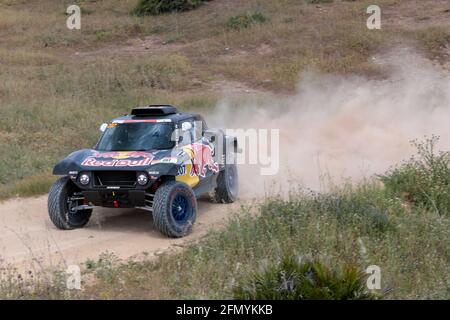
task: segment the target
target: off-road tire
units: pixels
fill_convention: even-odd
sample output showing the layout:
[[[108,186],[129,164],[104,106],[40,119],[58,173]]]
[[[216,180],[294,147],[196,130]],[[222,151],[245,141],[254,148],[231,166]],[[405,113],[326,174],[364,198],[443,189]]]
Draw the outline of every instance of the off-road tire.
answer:
[[[154,222],[158,230],[165,235],[174,238],[179,238],[187,235],[192,231],[192,227],[195,222],[197,214],[197,201],[194,192],[189,186],[184,183],[175,181],[167,181],[159,187],[154,196],[153,213]],[[174,208],[177,201],[185,202],[186,208],[185,216],[177,220],[177,215],[178,213],[176,209],[181,207]]]
[[[238,173],[236,164],[232,164],[228,165],[225,165],[225,167],[219,174],[217,178],[217,186],[214,190],[212,194],[212,198],[214,202],[221,203],[232,203],[236,200],[238,193]]]
[[[84,227],[88,222],[92,213],[92,209],[78,211],[75,218],[69,211],[67,201],[67,197],[76,190],[76,186],[71,182],[67,176],[65,176],[58,179],[52,186],[49,192],[48,201],[48,211],[50,219],[57,228],[64,230],[70,230]]]

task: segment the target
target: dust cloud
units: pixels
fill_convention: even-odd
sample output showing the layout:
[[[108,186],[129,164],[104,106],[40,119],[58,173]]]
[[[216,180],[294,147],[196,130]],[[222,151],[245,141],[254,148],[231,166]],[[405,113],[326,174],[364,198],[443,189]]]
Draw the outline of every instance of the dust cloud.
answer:
[[[295,95],[286,97],[267,95],[238,102],[232,97],[226,97],[218,103],[214,111],[205,117],[212,126],[226,128],[279,129],[280,139],[279,172],[273,176],[261,176],[259,165],[240,165],[241,195],[245,197],[277,193],[284,193],[294,185],[317,190],[326,188],[324,181],[338,183],[348,179],[355,181],[383,172],[391,166],[411,156],[415,151],[410,141],[434,134],[441,137],[438,147],[443,150],[450,150],[450,74],[438,65],[405,48],[372,58],[372,62],[387,71],[388,78],[375,80],[357,76],[349,77],[319,75],[311,71],[302,76]]]

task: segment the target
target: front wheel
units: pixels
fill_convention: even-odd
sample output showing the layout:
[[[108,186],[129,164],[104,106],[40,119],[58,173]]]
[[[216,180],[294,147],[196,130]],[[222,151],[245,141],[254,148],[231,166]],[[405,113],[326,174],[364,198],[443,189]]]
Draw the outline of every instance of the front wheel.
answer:
[[[185,236],[190,233],[197,216],[197,203],[195,195],[192,189],[187,185],[183,183],[175,181],[167,181],[159,187],[154,196],[153,214],[153,218],[156,226],[159,231],[167,236],[177,238]]]
[[[68,230],[85,227],[91,217],[92,209],[79,210],[75,210],[76,207],[82,204],[82,197],[76,195],[78,190],[74,184],[66,176],[58,179],[52,186],[49,192],[48,201],[48,211],[50,219],[57,228],[64,230]]]

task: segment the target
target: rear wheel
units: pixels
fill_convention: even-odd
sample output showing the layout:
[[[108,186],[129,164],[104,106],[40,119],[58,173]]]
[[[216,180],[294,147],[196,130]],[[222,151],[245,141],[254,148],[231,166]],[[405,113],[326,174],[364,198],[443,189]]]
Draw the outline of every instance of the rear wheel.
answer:
[[[193,225],[196,219],[197,211],[197,203],[194,192],[190,187],[183,183],[175,181],[168,181],[161,185],[156,192],[154,197],[153,216],[155,224],[158,230],[169,237],[183,237],[190,233]]]
[[[83,198],[74,184],[70,181],[68,177],[61,177],[53,184],[49,192],[48,201],[48,211],[50,219],[57,228],[65,230],[69,230],[84,227],[88,222],[92,213],[92,209],[82,210],[76,210],[76,208],[83,204]]]
[[[238,175],[237,168],[236,164],[231,164],[229,165],[225,165],[225,167],[219,174],[217,178],[217,186],[214,191],[212,196],[214,201],[220,203],[231,203],[235,201],[237,197],[238,193]]]

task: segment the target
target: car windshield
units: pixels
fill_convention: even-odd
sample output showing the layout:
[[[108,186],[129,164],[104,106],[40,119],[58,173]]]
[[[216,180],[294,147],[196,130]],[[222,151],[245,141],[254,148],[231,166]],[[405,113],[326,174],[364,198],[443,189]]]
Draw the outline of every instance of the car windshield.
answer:
[[[115,123],[109,124],[106,130],[102,136],[98,144],[96,149],[100,151],[146,151],[158,149],[170,149],[174,147],[174,141],[171,139],[173,131],[173,123],[132,122],[134,123]]]

